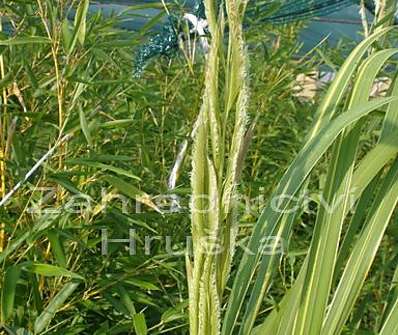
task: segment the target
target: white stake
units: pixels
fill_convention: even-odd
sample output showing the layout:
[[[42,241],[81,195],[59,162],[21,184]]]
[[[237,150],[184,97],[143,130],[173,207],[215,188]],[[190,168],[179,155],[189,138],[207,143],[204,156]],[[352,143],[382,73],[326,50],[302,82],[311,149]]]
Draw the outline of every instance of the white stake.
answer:
[[[0,202],[0,207],[4,206],[8,201],[19,189],[36,171],[44,162],[52,156],[54,152],[60,145],[69,140],[72,136],[72,134],[67,134],[69,135],[66,135],[60,140],[41,158],[24,177],[23,179],[16,184],[10,192],[6,194],[2,200]]]

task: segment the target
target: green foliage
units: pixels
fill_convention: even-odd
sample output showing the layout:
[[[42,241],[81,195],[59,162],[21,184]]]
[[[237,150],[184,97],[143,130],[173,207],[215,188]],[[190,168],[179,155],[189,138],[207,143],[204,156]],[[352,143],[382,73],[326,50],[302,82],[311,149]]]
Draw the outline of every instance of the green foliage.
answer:
[[[262,256],[261,240],[264,235],[287,239],[291,236],[291,227],[284,218],[289,216],[287,208],[303,186],[317,163],[326,152],[328,148],[332,148],[325,186],[321,197],[327,204],[320,203],[310,246],[296,282],[282,300],[281,305],[256,331],[257,333],[304,334],[341,334],[357,299],[395,209],[398,199],[396,187],[396,164],[390,167],[390,161],[397,155],[398,145],[395,134],[389,141],[390,151],[384,151],[383,166],[374,161],[373,173],[359,185],[355,179],[355,165],[361,166],[362,162],[358,158],[360,150],[360,135],[364,124],[363,117],[383,106],[388,107],[384,115],[382,134],[387,124],[394,127],[391,123],[391,115],[397,100],[393,89],[391,98],[376,99],[369,101],[369,95],[374,79],[389,58],[396,54],[397,50],[382,50],[371,55],[361,63],[361,59],[372,42],[390,30],[385,29],[377,32],[359,45],[348,58],[324,98],[309,139],[286,172],[255,226],[250,240],[247,246],[254,254],[245,253],[235,278],[223,326],[223,334],[230,334],[237,323],[240,309],[246,302],[246,293],[251,295],[240,328],[240,334],[250,333],[264,296],[270,285],[280,255],[274,252]],[[340,278],[338,288],[332,288],[334,274],[341,270],[335,266],[339,250],[339,242],[342,237],[343,225],[350,222],[349,212],[355,201],[362,196],[362,192],[373,179],[377,177],[382,168],[389,170],[382,185],[376,192],[370,209],[362,208],[366,218],[359,236],[352,244],[352,251],[345,255],[344,271]],[[347,94],[351,77],[357,68],[358,72],[354,80],[352,91]],[[277,210],[273,207],[272,199],[278,199]],[[274,241],[271,250],[276,250],[278,244]],[[332,303],[328,303],[333,290]],[[356,198],[351,198],[354,188]],[[254,284],[251,288],[250,283],[254,277]]]
[[[9,334],[187,334],[189,329],[187,277],[185,273],[185,237],[190,234],[189,200],[190,190],[190,159],[203,165],[204,177],[198,177],[197,192],[204,188],[220,205],[206,223],[206,235],[215,227],[226,227],[222,234],[228,236],[231,227],[238,245],[246,245],[250,235],[274,233],[289,240],[284,255],[254,259],[239,266],[243,251],[238,246],[233,261],[228,253],[218,259],[219,269],[214,268],[211,257],[203,261],[203,273],[195,255],[188,262],[196,276],[209,276],[198,287],[199,293],[218,292],[200,298],[199,309],[205,304],[212,304],[206,313],[223,326],[225,335],[232,328],[243,333],[254,327],[253,333],[264,334],[263,329],[282,334],[295,325],[293,315],[300,315],[298,334],[303,329],[316,333],[321,319],[331,327],[322,326],[321,332],[342,333],[370,331],[384,335],[396,331],[397,318],[396,231],[391,211],[396,197],[396,133],[398,85],[394,85],[386,98],[368,100],[368,88],[397,50],[376,51],[363,58],[381,35],[392,36],[383,31],[361,44],[341,68],[338,77],[322,101],[314,127],[308,130],[315,106],[294,97],[295,78],[298,74],[312,72],[318,59],[298,59],[296,40],[300,26],[253,28],[246,32],[250,68],[242,68],[241,39],[237,22],[230,27],[236,33],[224,36],[223,41],[235,46],[225,50],[221,35],[211,41],[217,49],[208,60],[191,50],[193,43],[182,45],[181,56],[155,61],[139,79],[133,78],[132,56],[151,23],[141,31],[128,32],[115,28],[118,23],[152,5],[132,6],[133,13],[109,16],[88,13],[86,1],[20,1],[1,2],[3,28],[12,27],[11,35],[1,34],[0,67],[1,110],[0,153],[1,198],[15,186],[41,157],[66,135],[70,136],[0,210],[0,219],[5,229],[1,254],[1,323]],[[311,198],[310,206],[293,216],[276,214],[268,207],[261,217],[255,204],[239,215],[246,202],[240,199],[232,206],[228,198],[239,191],[253,198],[272,199],[271,193],[297,195],[307,190]],[[347,189],[352,189],[357,211],[353,214],[346,208],[336,216],[321,215],[319,192],[325,193],[331,201],[339,194],[347,199]],[[127,239],[131,233],[136,237],[136,255],[130,257],[127,243],[109,243],[106,256],[101,254],[102,229],[113,239]],[[170,172],[184,142],[189,145],[181,164],[175,190],[167,188]],[[181,195],[182,212],[166,213],[171,201],[158,195]],[[197,132],[192,156],[191,135],[200,109],[207,126]],[[163,236],[172,236],[173,254],[167,251]],[[145,252],[145,235],[156,236],[150,244],[150,254]],[[225,16],[213,22],[220,35]],[[197,139],[200,134],[207,137],[205,146]],[[313,306],[310,299],[315,295],[322,298]],[[240,149],[248,153],[244,165]],[[250,87],[250,100],[242,99],[248,95],[247,82]],[[302,145],[307,133],[312,133],[306,144]],[[307,285],[313,277],[319,285]],[[201,158],[198,149],[208,151]],[[218,324],[209,331],[217,333]],[[211,74],[218,80],[207,80]],[[317,322],[309,321],[317,314]]]

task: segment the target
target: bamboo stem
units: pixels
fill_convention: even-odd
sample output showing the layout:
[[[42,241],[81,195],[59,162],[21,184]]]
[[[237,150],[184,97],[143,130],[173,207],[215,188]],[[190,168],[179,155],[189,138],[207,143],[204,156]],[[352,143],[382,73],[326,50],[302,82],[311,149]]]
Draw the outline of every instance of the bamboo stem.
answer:
[[[37,0],[38,6],[39,6],[40,16],[47,35],[51,42],[51,51],[54,67],[55,72],[57,93],[58,115],[58,130],[59,128],[58,141],[62,138],[63,134],[64,124],[64,92],[65,90],[64,85],[64,81],[60,69],[60,65],[58,60],[59,48],[60,44],[59,37],[56,32],[54,28],[52,33],[46,19],[46,13],[41,2],[41,0]],[[60,144],[59,151],[58,167],[59,171],[64,169],[64,158],[66,150],[64,144]],[[62,198],[64,193],[62,187],[58,186],[56,198],[58,203]]]
[[[1,178],[0,185],[0,193],[2,198],[4,198],[6,194],[6,158],[6,138],[5,138],[7,122],[7,103],[8,105],[7,96],[7,90],[4,86],[2,93],[3,100],[2,103],[2,111],[3,109],[1,126],[2,126],[1,142],[0,155],[0,172]],[[4,251],[5,243],[5,223],[0,221],[0,252]],[[5,69],[4,54],[0,54],[0,75],[1,79],[5,79]],[[2,19],[0,16],[0,32],[4,31],[3,30]]]

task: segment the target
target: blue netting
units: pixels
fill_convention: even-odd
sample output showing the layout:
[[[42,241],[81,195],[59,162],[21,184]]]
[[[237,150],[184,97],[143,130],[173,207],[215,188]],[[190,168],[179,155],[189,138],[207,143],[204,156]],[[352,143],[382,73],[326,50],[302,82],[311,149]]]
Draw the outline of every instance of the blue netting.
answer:
[[[264,21],[276,24],[282,24],[300,20],[306,20],[315,17],[324,16],[351,5],[357,1],[353,0],[314,0],[310,1],[302,0],[287,0],[289,1],[284,1],[275,13],[264,19]],[[266,11],[270,4],[264,4],[261,10]],[[250,15],[250,7],[249,9],[248,15]],[[272,1],[273,4],[276,1]]]
[[[247,18],[258,23],[280,24],[284,24],[302,20],[307,20],[315,17],[324,16],[346,7],[359,2],[358,0],[280,0],[260,0],[256,1],[249,1],[249,5],[247,11]],[[136,69],[138,75],[149,59],[159,55],[168,55],[178,47],[178,37],[182,30],[181,17],[175,16],[170,16],[167,23],[159,34],[151,38],[138,52],[136,56]],[[202,0],[195,0],[193,8],[189,11],[199,18],[205,18],[204,9]]]

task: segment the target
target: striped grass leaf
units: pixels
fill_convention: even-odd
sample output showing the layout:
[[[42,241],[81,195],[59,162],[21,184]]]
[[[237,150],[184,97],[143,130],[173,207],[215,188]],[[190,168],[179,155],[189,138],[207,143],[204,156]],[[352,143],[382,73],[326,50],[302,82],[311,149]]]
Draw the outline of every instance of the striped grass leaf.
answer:
[[[359,65],[362,58],[367,50],[373,42],[379,38],[383,34],[387,33],[390,29],[385,29],[377,34],[373,35],[356,47],[352,53],[348,58],[338,73],[336,79],[332,84],[323,100],[318,112],[319,116],[317,125],[314,126],[314,130],[311,134],[310,138],[314,137],[319,130],[318,127],[323,124],[327,113],[332,117],[348,86],[350,79]],[[231,297],[224,321],[224,328],[225,334],[228,334],[233,328],[243,302],[243,298],[248,288],[249,282],[249,277],[244,276],[242,279],[244,282],[245,287],[241,289],[236,288],[238,291],[236,297],[234,290]],[[260,230],[258,222],[256,226],[258,231],[253,232],[252,239],[257,241],[252,243],[258,246],[259,242],[259,237],[255,237],[255,234],[258,234]],[[252,272],[251,277],[253,274],[254,269],[249,269],[253,266],[254,267],[257,261],[253,258],[253,264],[244,270],[242,269],[243,272],[248,271]],[[260,292],[254,292],[253,296],[257,297],[257,302],[253,302],[257,305],[259,300],[262,300],[262,296],[257,294]],[[246,310],[256,313],[257,309],[253,305]],[[260,218],[260,220],[265,220],[265,210]],[[270,281],[264,281],[265,286]],[[271,226],[277,223],[270,223]],[[272,268],[272,263],[270,263],[270,268]],[[241,279],[236,279],[236,283]],[[263,287],[262,292],[266,291]],[[243,266],[242,262],[241,269]]]
[[[318,213],[309,255],[309,262],[299,310],[298,311],[298,321],[294,334],[300,335],[309,334],[319,334],[327,305],[332,283],[340,238],[345,216],[349,208],[351,199],[351,180],[357,153],[363,121],[357,124],[351,129],[346,129],[335,144],[327,177],[326,186],[323,196],[327,204],[332,206],[332,210],[327,206],[321,206]],[[381,51],[372,55],[363,63],[357,76],[348,109],[367,101],[374,81],[381,68],[389,58],[396,54],[396,49]]]
[[[388,27],[381,30],[373,34],[359,44],[350,54],[338,72],[330,87],[329,88],[325,97],[322,101],[317,111],[317,117],[310,134],[310,137],[314,136],[323,126],[327,122],[332,119],[340,102],[349,86],[352,77],[361,61],[361,60],[372,44],[394,28]]]
[[[396,299],[389,314],[388,315],[387,319],[384,324],[380,331],[379,335],[397,335],[398,333],[398,299]]]
[[[334,295],[325,321],[322,330],[321,334],[325,335],[340,334],[345,322],[348,318],[361,289],[375,257],[385,232],[398,202],[398,160],[396,160],[386,176],[380,189],[377,194],[370,212],[365,228],[356,242]]]
[[[305,275],[305,270],[308,264],[308,258],[306,258],[305,262],[302,266],[303,271],[301,271],[293,285],[286,293],[283,297],[277,308],[274,308],[270,314],[262,324],[254,328],[252,332],[253,335],[272,334],[277,335],[292,334],[297,318],[297,311],[300,301],[300,297],[304,283]]]
[[[254,268],[260,258],[257,251],[257,255],[253,256],[244,255],[242,262],[240,271],[235,281],[231,297],[225,318],[223,327],[223,334],[229,334],[232,330],[237,320],[238,314],[243,303],[243,299],[249,287],[250,278],[254,275]],[[258,276],[254,285],[255,290],[251,294],[252,298],[247,308],[251,320],[248,324],[245,319],[241,328],[241,334],[248,333],[253,325],[254,319],[253,314],[257,313],[258,307],[265,291],[265,287],[269,285],[272,274],[273,268],[277,259],[276,257],[262,257],[260,267],[267,267],[263,272],[263,277]],[[272,213],[270,206],[267,206],[255,228],[249,246],[249,250],[257,250],[260,244],[260,236],[275,236],[282,237],[286,232],[286,227],[277,221],[281,220],[281,215],[277,213]],[[361,91],[358,87],[356,96],[357,101],[352,101],[358,104],[362,100],[366,100],[369,93],[371,84],[380,68],[389,57],[397,51],[389,50],[377,55],[375,58],[371,58],[362,67],[362,76],[365,80]],[[349,57],[337,76],[337,78],[345,78],[347,82],[354,73],[367,49],[377,38],[377,36],[371,36],[370,38],[361,43]],[[333,115],[336,111],[337,106],[340,102],[349,83],[338,83],[334,82],[329,90],[320,107],[320,119],[328,111]],[[300,178],[291,179],[286,181],[286,188],[293,185],[297,186],[293,193],[286,193],[281,186],[285,179],[283,179],[276,192],[276,196],[284,194],[285,196],[294,195],[298,190],[310,172],[310,170]],[[369,68],[373,68],[374,75],[366,76],[365,74]],[[297,161],[297,158],[284,177],[286,177],[290,171],[299,170],[301,169],[291,169]],[[261,230],[259,227],[259,223],[262,220],[267,223]],[[316,137],[317,131],[310,134],[312,138]],[[304,148],[305,150],[310,145],[311,141],[309,141]],[[294,181],[299,181],[299,185],[295,185]],[[346,190],[349,183],[348,178],[346,184]],[[256,283],[258,281],[262,282],[262,285]],[[339,229],[336,234],[339,236]],[[242,280],[243,284],[238,283]],[[332,142],[327,143],[330,146]],[[384,33],[388,32],[387,28]],[[288,206],[287,202],[284,206]],[[351,112],[350,109],[347,114]],[[353,163],[351,160],[351,167]]]
[[[396,98],[385,98],[377,99],[355,107],[339,116],[326,125],[303,148],[296,157],[282,178],[270,199],[278,199],[278,211],[274,210],[274,204],[268,203],[256,224],[247,247],[253,254],[245,253],[241,259],[239,268],[233,286],[226,314],[224,318],[222,333],[226,335],[231,333],[236,324],[239,312],[243,304],[245,296],[249,288],[251,280],[254,276],[256,267],[261,255],[261,244],[263,236],[274,236],[278,241],[285,233],[286,227],[279,224],[283,213],[288,207],[290,203],[288,199],[294,196],[299,190],[312,170],[342,131],[373,111],[389,103]],[[269,270],[266,278],[259,278],[266,286],[270,283],[272,271],[279,257],[271,253],[271,255],[262,257],[261,262],[267,262]],[[275,242],[273,247],[277,248]]]
[[[360,162],[354,174],[351,188],[353,192],[352,196],[355,200],[359,198],[355,211],[348,226],[348,230],[345,236],[340,249],[336,266],[336,270],[339,270],[344,261],[348,258],[350,248],[360,225],[363,221],[366,215],[366,208],[368,208],[370,203],[373,198],[373,192],[378,183],[378,176],[380,172],[394,157],[398,151],[397,143],[398,138],[395,130],[398,128],[398,106],[395,100],[388,105],[382,128],[380,137],[376,146],[370,150]],[[391,93],[394,97],[398,95],[398,83],[395,81],[392,88]]]
[[[345,261],[348,259],[352,245],[355,240],[363,222],[365,221],[367,213],[367,209],[370,207],[373,200],[374,194],[379,182],[379,175],[377,175],[372,181],[364,190],[357,203],[355,207],[354,212],[348,223],[348,228],[344,236],[343,240],[339,249],[338,257],[336,261],[334,277],[333,281],[335,284]]]
[[[381,328],[380,335],[394,334],[394,335],[398,334],[398,267],[397,267],[394,274],[392,281],[389,298],[384,313],[385,316],[383,324]]]
[[[351,104],[359,103],[363,100],[366,101],[375,76],[387,59],[396,53],[396,50],[385,50],[370,57],[362,66],[356,82],[361,84],[355,86]],[[313,293],[309,294],[310,298],[316,299],[316,311],[308,311],[308,315],[317,320],[324,319],[316,313],[322,314],[326,307],[328,295],[331,283],[331,276],[324,275],[328,272],[334,272],[334,264],[338,247],[320,245],[318,251],[320,260],[329,267],[329,271],[323,267],[318,271],[326,281],[324,289],[324,303],[323,307],[319,304],[321,295],[320,293]],[[335,190],[331,192],[332,199],[328,199],[326,203],[333,204],[335,203],[347,206],[348,197],[352,194],[349,189],[349,182],[355,155],[355,144],[359,139],[359,127],[357,126],[357,134],[351,134],[345,140],[346,145],[351,151],[351,159],[347,159],[347,149],[343,158],[335,157],[330,160],[335,163],[334,168],[344,169],[344,165],[349,174],[346,180],[346,191],[342,193]],[[321,223],[317,222],[317,226],[327,231],[328,224],[327,215],[333,221],[328,225],[334,228],[339,227],[339,229],[335,229],[334,240],[330,231],[317,232],[319,236],[328,236],[328,239],[322,240],[326,244],[339,244],[341,226],[344,220],[346,209],[342,208],[337,208],[329,215],[324,213],[323,219],[325,222]],[[289,312],[283,311],[284,315],[288,314],[288,320],[296,319],[291,316],[298,314],[302,320],[305,314],[301,310],[292,312],[292,304],[289,304]],[[343,185],[336,177],[337,173],[332,168],[331,177],[327,184],[331,185],[334,183],[338,185]],[[296,283],[294,289],[300,292],[309,288],[308,283],[311,282],[309,278],[302,282],[302,288],[297,288]],[[291,324],[285,320],[282,324],[288,326],[282,326],[283,332],[288,333],[292,333]],[[308,321],[310,326],[314,328],[317,323],[318,330],[313,331],[315,333],[319,332],[321,322],[316,322]],[[314,271],[314,265],[311,268],[303,267],[300,273],[299,279],[302,272],[307,270]],[[329,250],[332,255],[329,258],[322,254]],[[318,288],[322,282],[322,279],[314,280]],[[309,306],[315,306],[314,302],[310,302]],[[331,195],[324,194],[325,198]],[[343,213],[340,216],[335,213]],[[304,332],[309,333],[308,328]],[[351,167],[346,165],[350,162]],[[344,197],[344,202],[340,201]],[[299,299],[299,294],[295,299]]]
[[[388,106],[385,118],[384,119],[380,137],[376,146],[368,152],[359,164],[353,177],[352,188],[356,196],[362,193],[363,190],[370,182],[383,168],[386,164],[394,158],[398,151],[398,146],[396,145],[398,138],[397,132],[398,124],[398,102],[392,101]],[[398,81],[395,79],[392,90],[391,95],[396,97],[398,94]]]
[[[263,297],[266,293],[269,287],[270,286],[264,284],[261,280],[256,280],[256,281],[252,289],[252,293],[249,300],[248,299],[246,310],[242,320],[240,331],[244,334],[248,332],[252,329],[263,300],[258,297]],[[298,211],[295,211],[293,212],[284,214],[281,219],[281,225],[286,227],[281,238],[283,242],[283,249],[287,250],[293,225],[302,212]],[[267,331],[271,331],[275,334],[282,324],[287,328],[288,323],[286,322],[281,323],[282,316],[275,312],[275,315],[270,318],[270,320],[267,319],[265,327]],[[269,270],[267,262],[262,262],[257,271],[257,278],[265,278]],[[295,304],[298,297],[295,297],[294,293],[290,294],[290,290],[286,298],[284,303],[288,305],[288,308],[292,308]],[[299,196],[296,198],[300,198],[300,194]]]
[[[386,305],[383,314],[382,322],[386,319],[386,315],[390,315],[389,314],[394,307],[396,300],[398,300],[398,265],[395,270],[391,285],[389,294]]]

